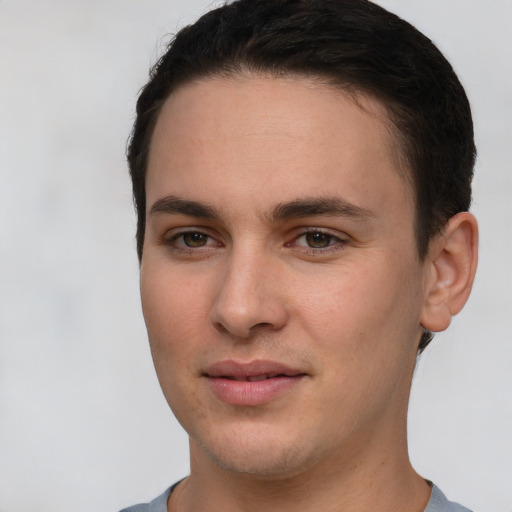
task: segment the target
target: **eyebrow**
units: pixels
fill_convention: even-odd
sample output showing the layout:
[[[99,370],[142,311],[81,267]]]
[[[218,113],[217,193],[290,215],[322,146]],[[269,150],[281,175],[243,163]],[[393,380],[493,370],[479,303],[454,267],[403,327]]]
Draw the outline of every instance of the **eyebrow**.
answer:
[[[215,219],[220,217],[219,213],[213,206],[197,201],[183,199],[173,195],[162,198],[156,201],[152,206],[149,212],[150,215],[163,214],[180,214],[193,217],[205,219]]]
[[[340,198],[323,197],[315,198],[302,198],[276,205],[267,217],[272,222],[281,221],[292,218],[300,218],[318,216],[335,216],[363,220],[376,217],[375,212],[366,208],[360,207]],[[178,214],[203,219],[217,219],[222,216],[215,207],[206,203],[181,198],[176,196],[170,195],[157,200],[152,206],[149,212],[150,215],[165,214]]]
[[[285,220],[289,218],[296,218],[318,216],[329,216],[344,217],[359,220],[364,220],[376,217],[376,213],[372,210],[355,205],[340,198],[322,197],[324,198],[307,198],[299,199],[277,205],[271,212],[270,219],[273,221]]]

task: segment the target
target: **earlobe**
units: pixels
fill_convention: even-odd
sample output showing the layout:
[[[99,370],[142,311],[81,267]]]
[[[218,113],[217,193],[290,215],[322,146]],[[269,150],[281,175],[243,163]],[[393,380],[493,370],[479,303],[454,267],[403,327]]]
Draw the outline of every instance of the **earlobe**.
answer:
[[[460,311],[469,297],[473,283],[477,265],[478,253],[478,228],[476,218],[469,212],[461,212],[450,219],[442,233],[431,241],[426,263],[427,267],[427,280],[425,301],[421,317],[421,323],[424,328],[435,332],[444,331],[449,325],[452,317]]]

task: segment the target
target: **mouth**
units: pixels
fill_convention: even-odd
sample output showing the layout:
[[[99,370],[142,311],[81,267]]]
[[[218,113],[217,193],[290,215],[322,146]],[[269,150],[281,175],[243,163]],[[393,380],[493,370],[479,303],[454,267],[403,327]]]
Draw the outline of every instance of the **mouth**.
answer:
[[[230,380],[234,380],[240,382],[257,382],[269,379],[278,378],[295,377],[306,374],[298,374],[290,375],[279,373],[281,374],[265,374],[250,376],[242,377],[238,377],[227,375],[219,377],[224,378]]]
[[[293,368],[277,361],[265,360],[257,360],[246,363],[237,362],[232,360],[224,360],[216,363],[210,366],[205,370],[204,375],[213,378],[223,378],[242,382],[245,381],[253,382],[282,377],[295,377],[307,374],[301,370]]]
[[[307,375],[304,371],[289,367],[279,362],[263,360],[258,360],[248,363],[242,363],[229,360],[216,363],[207,368],[203,375],[208,381],[215,396],[222,401],[231,405],[246,406],[256,406],[266,404],[293,390]]]

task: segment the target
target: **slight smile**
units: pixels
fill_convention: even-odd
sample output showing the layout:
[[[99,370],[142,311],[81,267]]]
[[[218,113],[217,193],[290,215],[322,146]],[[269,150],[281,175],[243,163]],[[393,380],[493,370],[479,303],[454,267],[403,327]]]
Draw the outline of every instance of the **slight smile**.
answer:
[[[289,391],[307,376],[306,372],[291,368],[278,362],[266,360],[258,360],[247,363],[241,363],[230,360],[226,360],[214,364],[207,368],[203,375],[208,380],[211,389],[218,399],[228,404],[242,406],[258,406],[268,403]]]

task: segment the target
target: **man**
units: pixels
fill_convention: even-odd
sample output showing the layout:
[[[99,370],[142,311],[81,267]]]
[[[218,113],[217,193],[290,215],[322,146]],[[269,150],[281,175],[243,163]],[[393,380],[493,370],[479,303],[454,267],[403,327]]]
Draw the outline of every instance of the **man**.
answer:
[[[167,401],[190,437],[191,475],[150,503],[126,510],[162,512],[237,511],[462,511],[467,509],[448,501],[437,487],[413,471],[407,452],[406,416],[415,358],[432,339],[432,332],[444,330],[469,297],[477,261],[477,224],[469,210],[475,153],[471,116],[467,98],[451,67],[433,44],[407,23],[367,0],[240,0],[210,12],[178,34],[156,66],[140,97],[128,155],[138,216],[137,236],[143,310],[156,370]]]

